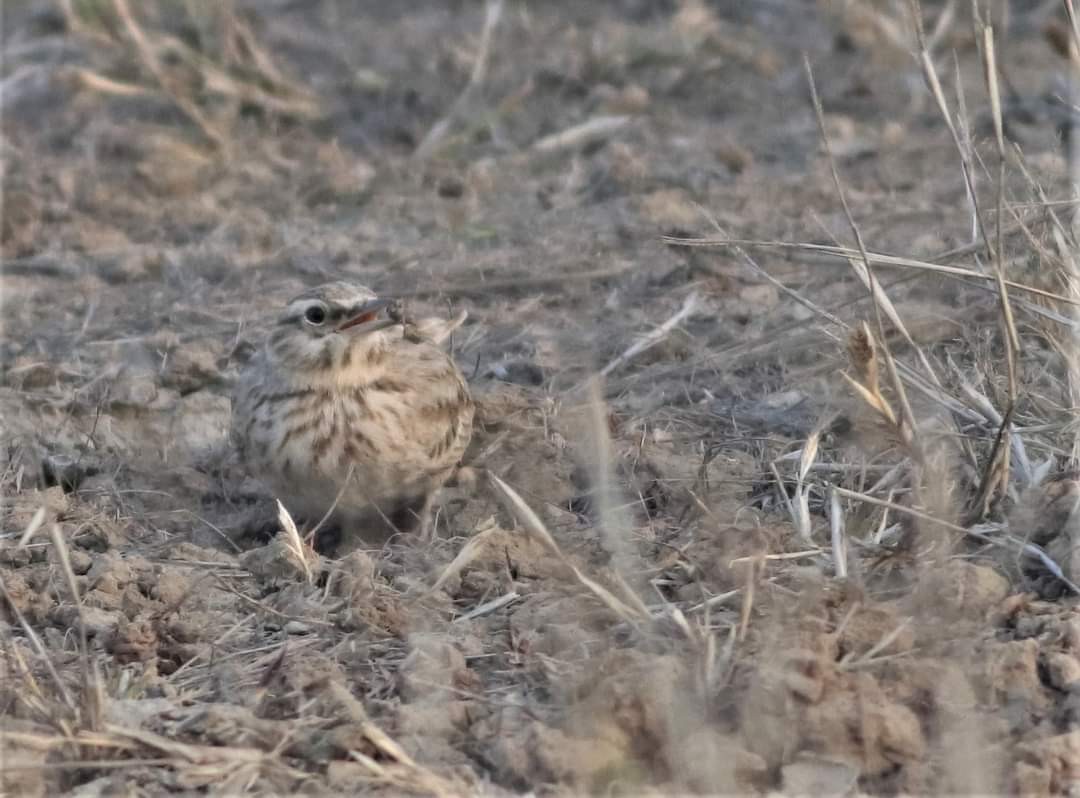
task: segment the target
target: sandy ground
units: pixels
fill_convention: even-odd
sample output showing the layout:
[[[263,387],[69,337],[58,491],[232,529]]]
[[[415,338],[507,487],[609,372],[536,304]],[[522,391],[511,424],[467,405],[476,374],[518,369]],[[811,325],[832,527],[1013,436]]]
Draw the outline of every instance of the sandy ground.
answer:
[[[613,2],[606,3],[158,2],[12,0],[2,6],[3,330],[0,396],[0,782],[11,795],[145,795],[179,791],[395,794],[1063,793],[1080,780],[1080,622],[1073,585],[1080,577],[1069,521],[1080,486],[1070,468],[1074,437],[1073,240],[1066,146],[1070,29],[1058,3],[987,3],[975,22],[966,3],[924,2],[921,14],[953,131],[926,86],[906,2]],[[377,550],[293,553],[273,523],[273,500],[226,446],[230,384],[282,302],[302,288],[342,276],[406,299],[421,317],[469,316],[449,343],[479,402],[477,437],[466,459],[477,476],[443,495],[433,544],[405,538]],[[1000,193],[996,127],[982,61],[985,22],[993,21],[1006,167]],[[1006,275],[1017,343],[1013,389],[995,269]],[[853,220],[887,298],[869,301]],[[685,247],[670,236],[797,244]],[[960,152],[966,153],[983,229],[974,229]],[[810,97],[804,54],[821,98],[827,152]],[[994,445],[1010,406],[1011,445]]]

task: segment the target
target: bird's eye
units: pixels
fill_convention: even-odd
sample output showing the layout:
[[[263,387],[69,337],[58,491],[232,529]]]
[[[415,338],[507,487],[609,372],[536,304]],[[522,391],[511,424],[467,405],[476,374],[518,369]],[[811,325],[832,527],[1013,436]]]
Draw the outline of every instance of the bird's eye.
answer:
[[[305,318],[307,322],[316,325],[321,325],[326,319],[326,310],[320,306],[316,305],[308,308],[305,312]]]

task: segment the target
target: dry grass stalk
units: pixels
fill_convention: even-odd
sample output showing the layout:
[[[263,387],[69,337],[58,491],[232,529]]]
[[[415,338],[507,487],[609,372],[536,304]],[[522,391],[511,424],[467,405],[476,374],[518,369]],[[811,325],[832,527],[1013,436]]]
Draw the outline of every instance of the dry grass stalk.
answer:
[[[959,60],[954,51],[953,58],[955,91],[957,99],[957,128],[960,135],[960,145],[963,159],[970,163],[974,161],[975,153],[975,146],[970,125]],[[975,245],[979,242],[981,218],[978,211],[978,198],[971,193],[972,184],[965,181],[965,192],[970,207],[971,219],[969,238],[971,244]],[[981,269],[981,265],[976,259],[976,267]]]
[[[612,278],[628,272],[632,267],[632,263],[627,262],[617,266],[599,269],[585,269],[543,276],[521,277],[503,280],[486,280],[465,284],[435,284],[428,286],[417,286],[408,291],[396,292],[395,296],[404,298],[417,297],[491,296],[501,292],[516,292],[528,290],[539,290],[545,288],[564,285],[568,282],[587,282]]]
[[[365,766],[376,780],[401,789],[414,790],[421,793],[439,796],[456,796],[464,793],[464,785],[442,777],[417,763],[396,741],[370,719],[362,703],[341,683],[335,680],[327,685],[330,692],[352,721],[360,726],[363,736],[375,747],[378,752],[389,759],[390,763],[379,762],[356,750],[350,751],[350,757]]]
[[[819,129],[825,143],[825,150],[831,174],[847,220],[855,239],[861,266],[860,275],[868,280],[874,302],[877,339],[874,343],[881,345],[881,352],[898,408],[898,413],[884,399],[880,391],[860,390],[860,394],[885,418],[904,446],[911,463],[910,485],[913,506],[931,506],[939,517],[949,513],[953,501],[948,474],[948,451],[938,442],[934,446],[921,436],[907,393],[906,384],[912,385],[949,408],[958,402],[946,394],[940,380],[925,354],[906,331],[872,273],[870,257],[845,195],[826,133],[824,111],[816,90],[808,59],[803,57]],[[922,367],[923,374],[917,374],[896,361],[888,346],[882,321],[883,310],[912,347]],[[1000,294],[1004,277],[998,274],[998,286]],[[992,253],[995,249],[987,243],[987,247]],[[857,261],[849,259],[854,267]]]
[[[1017,385],[1016,362],[1020,352],[1019,340],[1005,282],[1003,258],[1003,234],[1005,165],[1006,161],[1001,105],[994,52],[994,40],[992,28],[987,24],[982,31],[984,73],[987,81],[999,160],[997,188],[996,241],[992,249],[1001,311],[1008,382],[1008,395],[1007,406],[995,446],[995,456],[991,458],[979,489],[983,514],[988,510],[995,491],[1004,494],[1008,488],[1010,469],[1010,445],[1000,445],[1002,438],[1011,436],[1011,421],[1017,398]]]
[[[136,97],[155,96],[154,91],[138,85],[115,80],[83,68],[76,67],[71,70],[70,74],[73,80],[84,88],[104,94],[123,97]]]
[[[49,526],[54,547],[60,561],[61,568],[79,616],[79,639],[82,693],[80,720],[83,725],[94,731],[100,730],[104,722],[105,700],[105,693],[97,663],[91,659],[89,649],[85,615],[76,577],[71,564],[70,555],[67,544],[59,525],[54,523]]]
[[[970,524],[983,520],[989,513],[997,497],[1002,497],[1007,493],[1009,486],[1010,462],[1010,446],[1006,439],[1009,433],[1014,405],[1010,404],[1009,408],[1002,421],[994,440],[992,449],[979,483],[975,498],[971,505],[971,510],[965,521]]]
[[[795,500],[793,504],[794,514],[793,520],[798,532],[808,543],[812,543],[812,525],[809,508],[809,498],[810,486],[807,482],[811,467],[816,459],[820,440],[820,430],[814,430],[805,442],[800,459],[800,466],[797,474]]]
[[[503,0],[488,0],[485,7],[485,17],[476,57],[468,82],[445,116],[436,122],[421,141],[415,150],[414,158],[428,158],[437,148],[458,118],[462,116],[480,88],[486,76],[487,72],[494,32],[502,15]]]
[[[748,556],[731,559],[728,563],[729,567],[742,563],[759,561],[764,562],[796,560],[821,555],[824,551],[821,547],[800,551],[761,555]],[[739,592],[737,590],[728,592],[732,594]],[[713,597],[710,602],[714,601],[718,597]]]
[[[476,529],[465,544],[454,558],[445,568],[429,589],[429,593],[433,593],[441,588],[479,555],[488,544],[488,539],[502,530],[496,523],[493,516]]]
[[[552,153],[581,146],[588,143],[605,139],[626,126],[632,121],[632,117],[623,115],[604,115],[594,117],[564,130],[549,135],[535,141],[531,148],[534,152],[543,154]]]
[[[865,323],[849,337],[848,351],[855,377],[848,374],[842,375],[858,394],[877,415],[890,436],[902,444],[906,458],[874,486],[874,491],[890,489],[890,498],[893,494],[893,484],[907,471],[907,482],[912,492],[911,502],[915,506],[930,506],[937,512],[928,515],[935,518],[949,513],[950,499],[944,452],[941,446],[930,446],[920,435],[911,419],[910,408],[903,415],[897,413],[884,394],[881,386],[878,343],[869,326]],[[841,488],[833,488],[832,498],[834,509],[839,510],[838,496],[847,495]],[[834,525],[833,532],[834,549],[842,536],[842,531]],[[894,366],[890,371],[892,387],[898,385],[897,370]],[[846,540],[838,547],[846,555]],[[840,519],[840,512],[833,512],[832,518]],[[941,395],[940,389],[933,389],[931,393]]]
[[[849,336],[850,355],[859,379],[854,381],[848,375],[844,375],[860,395],[884,420],[886,424],[911,452],[916,463],[923,463],[923,456],[915,435],[914,420],[904,425],[881,391],[878,360],[872,333],[864,322],[862,329]],[[929,386],[903,365],[889,360],[890,377],[899,384],[899,374],[903,373],[918,388],[956,412],[963,413],[964,409],[945,393],[921,351],[916,349],[933,381]],[[804,468],[800,473],[794,501],[782,490],[781,498],[797,530],[804,536],[809,534],[809,514],[806,499],[808,490],[804,485],[806,473]],[[838,542],[835,525],[841,515],[833,513],[834,542]],[[771,467],[779,486],[781,481],[774,462]],[[735,245],[736,251],[748,258],[740,247]],[[799,455],[803,459],[809,450],[804,449]],[[917,472],[915,483],[922,482]],[[910,460],[905,469],[911,469]],[[841,323],[842,328],[846,329],[848,325]]]
[[[208,766],[216,765],[233,767],[245,764],[259,764],[265,761],[267,755],[260,749],[235,745],[229,746],[196,745],[180,742],[147,730],[128,727],[110,723],[105,725],[103,729],[110,737],[133,741],[191,765]]]
[[[229,146],[227,125],[220,119],[214,119],[200,103],[198,94],[209,93],[232,102],[259,106],[272,113],[313,118],[320,113],[318,103],[311,93],[285,79],[268,54],[257,42],[251,29],[236,16],[230,5],[206,8],[216,15],[215,21],[225,42],[221,52],[212,56],[198,51],[179,38],[160,31],[151,30],[140,24],[127,0],[111,0],[107,10],[116,18],[118,29],[83,18],[84,9],[71,0],[61,0],[61,7],[70,29],[105,49],[130,53],[131,58],[151,76],[156,89],[118,81],[83,68],[75,68],[71,74],[80,85],[91,90],[117,96],[163,95],[195,124],[216,150],[227,151]],[[199,6],[186,6],[189,15],[199,10]]]
[[[745,576],[744,595],[740,610],[740,614],[736,639],[740,643],[745,641],[749,629],[755,597],[755,588],[764,560],[759,558],[748,563],[744,569]]]
[[[61,678],[44,644],[27,620],[11,596],[4,581],[2,574],[0,574],[0,594],[12,612],[39,657],[44,664],[53,683],[63,702],[71,713],[77,713],[77,704]],[[52,713],[46,713],[46,717],[68,731],[67,724],[59,719]],[[11,645],[11,651],[18,651],[15,647]]]
[[[990,240],[979,212],[971,150],[965,143],[949,111],[948,106],[925,35],[922,23],[922,15],[918,0],[910,0],[911,14],[916,35],[919,62],[924,78],[960,156],[962,170],[967,198],[972,207],[973,225],[978,227],[983,241],[988,248]]]
[[[521,594],[516,591],[511,591],[496,598],[478,605],[468,612],[454,619],[454,623],[464,623],[486,615],[490,614],[510,605],[521,598]]]
[[[915,343],[892,303],[881,287],[873,272],[867,248],[846,197],[828,136],[823,105],[818,94],[808,56],[804,56],[804,66],[808,81],[814,110],[834,185],[846,218],[856,242],[859,258],[849,258],[850,265],[870,292],[873,300],[878,334],[884,344],[886,337],[880,314],[882,310],[916,353],[927,375],[935,385],[940,387],[940,383],[932,367],[922,351]],[[884,353],[904,419],[911,430],[915,429],[914,419],[903,385],[896,372],[896,367],[890,350],[885,344]]]
[[[838,579],[846,579],[848,574],[848,567],[847,540],[845,530],[845,517],[837,492],[833,489],[830,493],[830,522],[831,538],[835,575]]]
[[[254,613],[244,616],[222,634],[212,641],[211,650],[216,651],[230,638],[237,632],[244,628],[248,628],[249,624],[258,616]],[[195,655],[181,664],[169,677],[171,681],[174,681],[187,670],[200,663],[202,659],[202,654],[196,653]]]
[[[854,669],[870,662],[882,651],[888,648],[910,625],[910,621],[906,620],[899,624],[889,633],[883,637],[861,656],[855,657],[854,652],[850,652],[843,657],[837,665],[840,670]]]
[[[21,548],[26,546],[32,539],[38,530],[41,529],[46,517],[46,509],[43,505],[35,512],[23,533],[18,542],[17,547]]]
[[[541,543],[562,563],[571,571],[578,582],[597,597],[601,602],[634,628],[649,620],[651,616],[647,608],[632,591],[628,593],[627,600],[620,599],[609,590],[592,579],[584,575],[564,554],[541,520],[516,491],[492,473],[488,472],[489,479],[495,488],[502,502],[528,533]]]
[[[28,706],[33,712],[43,719],[47,719],[55,715],[55,710],[50,711],[49,702],[40,685],[18,647],[9,639],[7,651],[9,651],[15,664],[16,675],[29,690],[18,695],[18,699]]]
[[[940,12],[935,24],[934,29],[931,33],[926,42],[926,48],[931,54],[935,51],[944,39],[954,23],[956,18],[957,0],[948,0]]]
[[[900,418],[882,393],[879,375],[878,347],[874,336],[868,325],[864,321],[862,326],[851,334],[848,341],[848,352],[851,364],[858,378],[854,378],[846,373],[842,375],[868,405],[874,410],[901,441],[908,442],[914,433],[906,428],[904,421]]]
[[[817,253],[849,261],[860,254],[855,250],[841,246],[818,244],[746,239],[710,238],[687,238],[664,236],[662,240],[673,245],[697,247],[724,246],[734,247],[746,246],[793,249]],[[913,258],[890,255],[868,251],[867,258],[874,265],[923,271],[944,276],[997,283],[997,276],[957,266],[933,263]],[[1080,304],[1076,298],[1006,279],[1005,284],[1009,289],[1030,294],[1034,296],[1075,306]],[[969,246],[952,251],[953,256],[970,251]],[[941,260],[948,255],[940,255]]]
[[[227,142],[225,137],[199,108],[182,85],[171,77],[159,60],[154,49],[133,16],[126,0],[113,0],[113,6],[135,48],[140,60],[164,91],[183,112],[194,121],[207,138],[218,148],[224,148]]]
[[[966,401],[968,406],[976,410],[982,417],[983,421],[998,428],[997,438],[1001,438],[1005,429],[1005,418],[994,406],[989,397],[969,383],[964,375],[958,373],[956,377],[960,393]],[[1034,477],[1033,471],[1020,430],[1014,430],[1011,434],[1011,443],[1016,466],[1025,484],[1032,484]]]
[[[770,465],[770,470],[773,476],[775,485],[781,500],[785,507],[796,531],[802,538],[807,539],[809,532],[801,526],[800,517],[795,505],[784,486],[784,481],[774,461]]]
[[[1080,24],[1075,9],[1074,0],[1064,0],[1064,6],[1072,35],[1072,47],[1075,52],[1080,53]]]
[[[881,392],[877,349],[873,334],[867,324],[863,322],[861,327],[849,335],[848,348],[849,359],[858,379],[853,378],[847,374],[842,374],[848,382],[859,394],[885,421],[890,427],[899,428],[899,421],[895,412]]]
[[[993,244],[979,213],[974,178],[972,148],[968,139],[962,137],[949,112],[921,27],[921,15],[916,0],[911,0],[912,14],[914,18],[924,76],[960,155],[966,190],[972,206],[973,228],[978,230],[986,250],[993,258],[994,272],[989,277],[995,280],[1001,313],[1008,381],[1008,398],[994,450],[980,479],[977,499],[972,509],[978,518],[984,516],[997,495],[1002,495],[1008,490],[1011,460],[1010,453],[1016,451],[1024,464],[1025,480],[1030,476],[1023,441],[1011,428],[1012,409],[1017,399],[1016,363],[1020,350],[1019,339],[1008,294],[1009,288],[1016,287],[1005,278],[1004,255],[1004,184],[1006,159],[1003,122],[993,30],[990,25],[982,23],[975,7],[976,25],[981,27],[979,39],[985,78],[988,90],[998,156],[998,172],[996,184],[996,224]],[[965,133],[969,127],[964,114],[963,95],[958,77],[958,94],[961,104],[961,125]],[[1004,436],[1009,442],[1001,447],[1000,442]],[[1026,227],[1021,223],[1021,228],[1027,233]]]
[[[766,280],[779,290],[803,306],[842,329],[846,329],[847,325],[844,321],[826,309],[789,287],[762,268],[749,254],[745,249],[737,244],[733,244],[732,248],[755,273]],[[721,239],[727,239],[725,232],[714,215],[710,213],[703,207],[695,203],[695,207],[716,230]],[[686,239],[677,239],[670,237],[664,237],[670,242],[682,241]]]
[[[1072,324],[1066,328],[1061,349],[1067,368],[1067,384],[1072,407],[1080,406],[1080,313],[1073,306],[1071,316]],[[1065,285],[1071,296],[1080,298],[1080,256],[1077,251],[1078,216],[1075,210],[1068,235],[1061,224],[1054,232],[1065,270]],[[1069,72],[1069,101],[1073,109],[1080,107],[1080,25],[1073,0],[1065,0],[1064,4],[1072,37],[1068,50]],[[1069,125],[1069,138],[1066,148],[1073,199],[1080,199],[1080,125]],[[1080,507],[1073,505],[1066,522],[1064,531],[1071,545],[1070,573],[1075,577],[1080,570]],[[1074,468],[1080,461],[1080,430],[1074,425],[1071,430],[1070,462]],[[1072,246],[1064,245],[1067,238]]]
[[[632,345],[602,368],[599,373],[602,377],[607,376],[620,367],[642,353],[659,343],[670,334],[673,329],[690,315],[696,308],[698,297],[697,292],[692,292],[686,297],[678,310],[658,327],[654,330],[635,341]]]
[[[1008,548],[1039,560],[1050,573],[1076,595],[1080,595],[1080,588],[1066,575],[1061,567],[1040,546],[1022,541],[1010,536],[1002,537],[991,534],[982,528],[988,528],[1000,531],[1001,525],[980,525],[970,528],[947,521],[917,509],[874,497],[867,494],[838,487],[833,489],[841,496],[880,506],[912,517],[941,528],[963,534],[998,547]]]
[[[687,608],[685,612],[690,613],[695,613],[703,610],[707,611],[717,605],[725,602],[729,599],[741,594],[741,587],[713,596]],[[815,554],[821,552],[816,549]]]
[[[312,583],[314,574],[307,552],[308,550],[291,516],[281,501],[277,499],[278,517],[281,528],[285,548],[293,562],[303,575],[307,583]]]
[[[603,400],[600,381],[595,379],[589,382],[584,435],[586,445],[584,452],[585,465],[590,475],[592,504],[599,526],[602,544],[611,556],[616,575],[620,581],[628,575],[635,581],[634,586],[622,585],[624,595],[631,599],[639,613],[649,614],[638,595],[643,586],[635,576],[644,570],[634,550],[632,541],[633,525],[627,504],[622,500],[612,468],[616,456],[608,427],[608,409]]]

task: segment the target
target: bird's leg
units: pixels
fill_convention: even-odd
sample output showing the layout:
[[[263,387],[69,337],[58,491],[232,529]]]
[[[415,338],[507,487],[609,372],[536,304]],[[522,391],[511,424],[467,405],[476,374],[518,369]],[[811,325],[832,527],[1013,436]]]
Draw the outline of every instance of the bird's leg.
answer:
[[[436,533],[436,515],[433,510],[439,494],[438,489],[429,492],[424,498],[419,513],[419,535],[422,542],[426,543],[431,542],[435,539]]]
[[[316,529],[314,537],[312,541],[313,547],[319,552],[324,554],[336,551],[343,541],[345,536],[343,527],[341,521],[333,520]]]
[[[391,514],[388,520],[396,531],[408,534],[417,533],[420,540],[427,543],[434,538],[434,519],[433,508],[438,495],[438,491],[431,491],[422,496],[404,502]]]

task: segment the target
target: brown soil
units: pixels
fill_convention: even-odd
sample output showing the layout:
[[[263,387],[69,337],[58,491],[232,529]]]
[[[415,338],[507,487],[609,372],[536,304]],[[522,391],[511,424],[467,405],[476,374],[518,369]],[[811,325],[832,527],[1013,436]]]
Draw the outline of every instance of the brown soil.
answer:
[[[1064,792],[1080,778],[1080,612],[1068,580],[1080,581],[1073,518],[1070,303],[1011,289],[1020,349],[1008,489],[979,494],[1010,395],[996,283],[892,266],[874,270],[910,334],[884,321],[884,339],[901,366],[911,418],[887,366],[874,306],[848,261],[798,247],[679,247],[663,235],[855,246],[810,100],[803,54],[812,66],[833,161],[867,249],[975,271],[995,268],[984,238],[974,244],[959,150],[922,78],[906,2],[717,2],[505,3],[487,21],[482,3],[274,2],[196,3],[12,0],[3,4],[2,129],[3,383],[0,387],[0,782],[10,794],[82,796],[176,791],[425,794],[726,793],[843,794]],[[480,404],[470,468],[442,498],[434,543],[400,538],[379,550],[304,552],[310,580],[277,526],[272,500],[228,450],[229,384],[282,301],[304,287],[343,276],[407,299],[419,317],[469,316],[450,342]],[[999,212],[1007,278],[1060,295],[1072,245],[1066,148],[1069,27],[1058,3],[984,4],[995,29],[1008,163],[999,207],[994,119],[969,5],[923,2],[925,27],[961,144],[969,141],[982,222],[995,242]],[[642,353],[620,356],[686,306],[697,303]],[[848,554],[842,560],[830,531],[838,507]],[[878,343],[849,337],[864,320]]]

